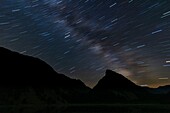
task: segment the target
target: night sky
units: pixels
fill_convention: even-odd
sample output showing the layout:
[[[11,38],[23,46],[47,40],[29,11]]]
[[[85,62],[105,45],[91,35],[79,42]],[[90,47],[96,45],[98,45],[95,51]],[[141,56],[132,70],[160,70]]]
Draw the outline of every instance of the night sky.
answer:
[[[111,69],[124,75],[138,85],[154,87],[162,85],[170,84],[170,0],[0,0],[0,46],[28,55],[40,58],[45,61],[50,65],[58,72],[63,73],[72,78],[77,78],[82,80],[88,86],[93,87],[104,74],[106,69]]]

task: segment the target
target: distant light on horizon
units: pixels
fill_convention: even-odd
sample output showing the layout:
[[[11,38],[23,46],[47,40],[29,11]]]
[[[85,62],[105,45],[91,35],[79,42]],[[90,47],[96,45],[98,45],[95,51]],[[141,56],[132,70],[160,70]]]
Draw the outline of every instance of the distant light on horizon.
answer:
[[[139,86],[143,87],[148,87],[148,85],[146,84],[142,85]]]
[[[169,61],[166,61],[166,63],[170,63],[170,59]]]
[[[166,80],[170,78],[166,77],[163,77],[165,78],[157,78],[161,80]]]

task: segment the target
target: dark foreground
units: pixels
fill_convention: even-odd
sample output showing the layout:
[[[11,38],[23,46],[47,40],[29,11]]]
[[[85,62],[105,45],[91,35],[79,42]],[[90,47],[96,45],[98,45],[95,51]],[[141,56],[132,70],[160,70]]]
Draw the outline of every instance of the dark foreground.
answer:
[[[63,105],[59,106],[54,104],[55,105],[10,105],[4,106],[6,105],[0,106],[0,112],[3,113],[169,113],[170,111],[170,105],[166,105],[144,104],[81,104]]]

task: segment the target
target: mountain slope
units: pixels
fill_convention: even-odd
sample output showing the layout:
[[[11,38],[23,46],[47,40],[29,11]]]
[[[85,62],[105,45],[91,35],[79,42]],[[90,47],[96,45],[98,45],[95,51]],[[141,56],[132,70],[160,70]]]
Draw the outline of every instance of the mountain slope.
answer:
[[[20,53],[13,52],[4,48],[1,47],[0,50],[0,85],[22,85],[42,86],[46,86],[63,87],[72,88],[70,87],[76,88],[80,87],[81,88],[87,88],[84,84],[84,83],[79,80],[72,79],[62,74],[59,74],[52,69],[48,64],[41,60],[37,58],[32,57],[19,54]]]
[[[165,94],[170,93],[170,85],[165,85],[167,86],[161,86],[155,89],[154,89],[156,93],[164,93]]]
[[[111,89],[116,90],[135,90],[140,88],[142,87],[138,86],[126,78],[122,75],[110,70],[106,70],[106,74],[98,83],[93,89],[94,90],[110,90],[108,89],[113,90]]]
[[[126,103],[130,101],[132,101],[141,100],[143,95],[148,95],[148,92],[143,88],[135,84],[122,75],[110,70],[106,70],[105,76],[100,80],[96,86],[92,89],[91,94],[94,101],[98,102],[102,102],[107,103],[107,102],[111,103],[120,102]]]
[[[167,98],[169,98],[169,86],[166,86],[155,89],[145,88],[139,86],[135,84],[122,75],[117,73],[110,70],[107,70],[105,75],[98,83],[93,89],[87,88],[81,80],[72,79],[62,74],[56,72],[47,64],[41,60],[36,58],[20,54],[0,47],[0,104],[7,104],[12,103],[16,104],[15,102],[21,103],[25,103],[29,104],[32,102],[31,99],[32,98],[36,99],[35,103],[61,103],[65,102],[74,103],[90,102],[101,103],[105,102],[106,103],[123,103],[136,102],[140,103],[157,102],[164,102],[168,103]]]
[[[82,97],[86,97],[84,96],[89,92],[90,88],[89,88],[82,82],[80,80],[72,79],[62,74],[60,74],[54,71],[48,64],[41,60],[40,59],[24,55],[18,54],[20,53],[13,52],[7,49],[0,47],[0,97],[4,97],[0,99],[0,104],[3,104],[3,102],[8,103],[8,99],[12,98],[11,99],[16,101],[15,99],[16,97],[30,100],[26,97],[25,96],[30,93],[35,97],[28,97],[31,98],[35,98],[36,96],[36,100],[43,100],[46,102],[55,103],[59,101],[57,100],[63,100],[70,103],[79,102],[83,101]],[[4,101],[5,97],[7,97],[6,100],[5,99]]]

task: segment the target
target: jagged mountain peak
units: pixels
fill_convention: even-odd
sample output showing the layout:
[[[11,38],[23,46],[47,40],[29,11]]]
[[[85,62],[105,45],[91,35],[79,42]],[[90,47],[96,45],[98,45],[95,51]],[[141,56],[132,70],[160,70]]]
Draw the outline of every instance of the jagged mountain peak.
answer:
[[[140,87],[141,86],[138,86],[122,75],[113,71],[108,69],[109,70],[106,70],[105,76],[102,78],[94,88],[95,89],[99,90],[106,89],[136,89]]]

